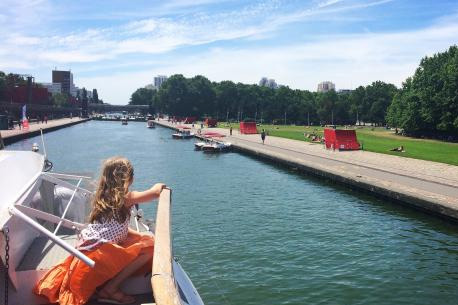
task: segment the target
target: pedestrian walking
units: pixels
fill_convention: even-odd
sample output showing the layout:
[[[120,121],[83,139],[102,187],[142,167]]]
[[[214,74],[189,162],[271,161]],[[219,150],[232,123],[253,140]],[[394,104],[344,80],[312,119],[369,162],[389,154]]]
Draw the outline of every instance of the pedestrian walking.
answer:
[[[232,125],[230,128],[230,136],[232,136]]]
[[[264,144],[266,136],[266,133],[264,129],[263,129],[261,133],[262,144],[263,143]]]
[[[20,118],[18,121],[18,126],[21,131],[22,128],[22,121]]]
[[[48,119],[47,115],[44,116],[45,124],[47,124]]]

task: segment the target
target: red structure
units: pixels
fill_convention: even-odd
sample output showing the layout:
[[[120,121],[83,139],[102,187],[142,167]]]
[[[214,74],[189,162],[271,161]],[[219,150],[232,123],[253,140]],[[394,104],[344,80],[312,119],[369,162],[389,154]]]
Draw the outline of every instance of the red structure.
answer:
[[[35,104],[50,105],[52,104],[51,99],[51,94],[49,94],[47,88],[36,87],[34,85],[31,89],[31,104]],[[28,103],[28,95],[27,97],[28,92],[26,86],[19,86],[21,87],[16,87],[11,90],[7,92],[6,101],[14,103],[21,103],[25,104]]]
[[[360,144],[358,143],[355,130],[341,130],[325,128],[324,131],[325,144],[327,149],[350,150],[360,150]]]
[[[216,119],[206,118],[204,123],[206,123],[204,124],[208,126],[206,127],[217,127],[217,121]]]
[[[186,124],[192,124],[196,121],[196,117],[186,117],[183,123]]]
[[[245,134],[257,134],[258,132],[256,127],[256,123],[254,122],[240,122],[240,133]]]

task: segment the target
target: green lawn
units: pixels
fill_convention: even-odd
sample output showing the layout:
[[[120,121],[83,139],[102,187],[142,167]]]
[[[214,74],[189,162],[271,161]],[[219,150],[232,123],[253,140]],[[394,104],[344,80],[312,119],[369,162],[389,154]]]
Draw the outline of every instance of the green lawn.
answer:
[[[440,162],[454,165],[458,165],[458,143],[449,143],[433,140],[429,140],[419,139],[395,135],[393,131],[380,128],[362,127],[364,128],[356,128],[358,141],[363,145],[364,150],[380,153],[389,154],[406,157]],[[318,126],[313,126],[309,127],[288,125],[263,125],[258,127],[258,131],[264,128],[269,135],[286,138],[304,141],[310,141],[303,135],[314,133],[318,135],[323,135],[323,128]],[[393,152],[389,150],[403,145],[406,152]],[[228,124],[223,122],[218,124],[218,127],[229,128]],[[239,123],[231,123],[233,129],[239,129]]]

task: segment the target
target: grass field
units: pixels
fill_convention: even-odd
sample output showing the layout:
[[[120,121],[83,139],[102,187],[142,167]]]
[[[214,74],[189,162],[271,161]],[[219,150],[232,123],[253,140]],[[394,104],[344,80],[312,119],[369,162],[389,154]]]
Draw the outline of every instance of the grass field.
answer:
[[[392,131],[384,128],[358,127],[356,129],[358,141],[363,145],[363,149],[369,151],[406,157],[445,163],[453,165],[458,165],[458,143],[450,143],[434,140],[418,139],[397,135]],[[257,130],[265,129],[269,135],[274,136],[304,141],[311,141],[303,135],[310,134],[323,135],[323,127],[315,126],[308,127],[289,125],[260,125]],[[394,152],[389,150],[403,145],[405,152]],[[229,128],[228,124],[223,122],[218,124],[218,127],[225,128]],[[233,129],[239,129],[239,123],[231,123]]]

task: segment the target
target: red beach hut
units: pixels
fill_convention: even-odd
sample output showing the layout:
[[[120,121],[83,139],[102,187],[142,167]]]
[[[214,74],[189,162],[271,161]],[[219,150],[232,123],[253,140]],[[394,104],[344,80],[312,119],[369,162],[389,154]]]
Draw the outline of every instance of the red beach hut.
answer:
[[[355,130],[341,130],[325,128],[324,131],[325,144],[327,149],[350,150],[360,150],[360,144],[358,143]]]
[[[257,134],[258,132],[256,127],[256,123],[254,122],[240,122],[240,133],[245,134]]]
[[[217,121],[216,119],[206,118],[205,121],[205,125],[207,125],[207,127],[216,127],[217,125]]]

